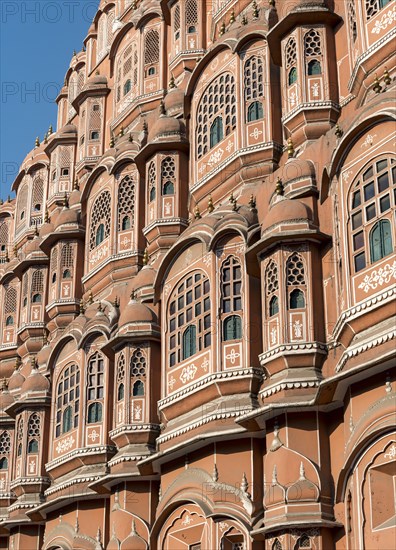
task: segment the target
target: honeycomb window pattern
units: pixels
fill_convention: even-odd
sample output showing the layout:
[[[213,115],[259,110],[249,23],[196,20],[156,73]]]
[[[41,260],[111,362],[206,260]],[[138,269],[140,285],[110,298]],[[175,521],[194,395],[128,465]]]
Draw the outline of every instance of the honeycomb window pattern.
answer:
[[[313,29],[312,29],[306,33],[304,37],[304,41],[305,57],[314,57],[322,55],[321,44],[321,38],[319,32]]]
[[[146,378],[146,359],[142,350],[139,347],[133,354],[130,364],[131,372],[131,378]]]
[[[269,296],[276,292],[279,289],[278,270],[276,263],[272,260],[268,265],[266,271],[266,295]]]
[[[9,454],[11,451],[11,439],[10,435],[8,431],[3,431],[0,437],[0,455]]]
[[[0,223],[0,254],[7,252],[8,247],[9,235],[9,226],[7,221],[5,221]]]
[[[198,109],[197,116],[197,158],[199,159],[209,151],[210,145],[210,129],[214,120],[219,117],[222,117],[224,130],[225,128],[224,136],[226,136],[235,130],[237,121],[236,114],[236,93],[235,80],[233,75],[229,73],[224,73],[214,79],[202,96]]]
[[[151,162],[149,166],[148,172],[149,194],[149,202],[151,202],[155,199],[156,195],[156,170],[155,163]]]
[[[40,417],[37,413],[33,413],[30,417],[29,419],[28,426],[28,434],[29,438],[32,437],[36,438],[40,437],[40,426],[41,424]]]
[[[66,243],[62,245],[61,254],[61,270],[67,269],[72,269],[74,266],[74,245],[70,243]]]
[[[294,37],[291,37],[288,41],[286,45],[285,53],[286,61],[286,68],[288,69],[296,65],[297,61],[297,57],[296,42]]]
[[[133,227],[135,216],[135,183],[131,175],[126,175],[121,180],[118,191],[118,231],[122,231]]]
[[[350,33],[351,38],[353,43],[355,43],[357,38],[357,32],[356,13],[354,0],[348,0],[348,18]]]
[[[373,17],[384,7],[389,3],[392,1],[390,0],[365,0],[365,4],[367,20],[369,20]]]
[[[287,262],[287,282],[288,286],[294,286],[305,285],[305,278],[304,265],[301,256],[294,252]]]
[[[197,1],[195,0],[187,0],[186,3],[185,14],[186,24],[186,28],[187,32],[193,32],[193,31],[198,23],[198,10]]]
[[[109,191],[105,191],[99,195],[95,201],[91,212],[90,235],[89,248],[90,252],[96,248],[96,233],[99,225],[103,223],[104,229],[104,238],[109,237],[110,233],[111,211],[111,197]]]
[[[174,159],[171,157],[167,157],[161,161],[161,186],[163,194],[173,194],[175,185],[176,177],[176,167]]]
[[[124,389],[125,373],[126,363],[125,354],[123,353],[122,352],[118,359],[117,366],[117,376],[116,380],[117,386],[117,400],[119,401],[124,398]]]

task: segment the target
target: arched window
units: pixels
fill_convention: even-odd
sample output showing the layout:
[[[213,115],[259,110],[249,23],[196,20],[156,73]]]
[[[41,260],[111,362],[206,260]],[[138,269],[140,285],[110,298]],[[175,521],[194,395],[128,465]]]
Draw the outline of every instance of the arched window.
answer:
[[[19,189],[17,195],[17,207],[16,222],[17,234],[19,229],[21,229],[24,224],[25,216],[26,208],[27,210],[28,192],[29,192],[28,183],[23,183]],[[27,175],[25,176],[23,181],[26,182]]]
[[[373,17],[383,8],[389,3],[392,1],[390,0],[365,0],[365,3],[367,20],[369,20]]]
[[[30,223],[31,226],[42,222],[42,214],[38,218],[36,214],[42,212],[42,206],[44,199],[44,179],[42,175],[41,171],[37,171],[32,177],[33,181],[32,189],[31,206],[31,211],[32,213]]]
[[[63,279],[70,279],[71,277],[71,273],[69,269],[67,269],[63,271],[62,276]]]
[[[240,263],[235,257],[231,256],[222,264],[221,273],[221,313],[228,313],[242,310],[242,296],[241,292],[242,286],[242,272]]]
[[[111,219],[111,197],[109,191],[106,190],[98,196],[93,205],[91,213],[90,228],[90,243],[89,248],[91,252],[93,250],[106,239],[110,235]]]
[[[217,143],[225,136],[229,135],[236,127],[237,121],[236,108],[236,90],[235,79],[233,75],[229,73],[223,73],[213,80],[202,95],[197,111],[197,129],[196,150],[198,159],[204,155]],[[216,118],[220,118],[221,122],[214,123]]]
[[[42,294],[44,290],[44,272],[42,269],[38,269],[33,272],[32,276],[31,289],[31,303],[42,303]]]
[[[297,81],[297,52],[296,41],[294,37],[290,37],[286,45],[285,52],[284,57],[285,55],[285,66],[288,77],[288,85],[290,86]]]
[[[270,298],[269,309],[269,316],[271,317],[279,313],[279,301],[277,296],[272,296],[271,300]]]
[[[279,288],[278,269],[276,264],[272,259],[268,265],[266,269],[265,276],[265,291],[267,303],[267,308],[269,316],[271,317],[279,313],[279,300],[278,296]]]
[[[389,220],[381,220],[375,224],[370,233],[370,250],[371,262],[373,263],[379,260],[392,253],[393,249],[392,242],[391,225]]]
[[[32,303],[40,303],[42,302],[42,298],[41,294],[40,294],[37,293],[32,296]]]
[[[211,126],[210,131],[210,146],[211,148],[218,144],[223,138],[223,121],[222,117],[216,117]]]
[[[88,361],[87,376],[87,418],[89,423],[96,422],[101,422],[102,418],[102,404],[104,397],[104,362],[103,357],[98,353],[93,354]]]
[[[169,330],[168,348],[169,350],[169,365],[173,366],[192,355],[209,347],[211,343],[211,310],[210,285],[208,277],[204,274],[200,272],[195,272],[187,277],[176,286],[172,293],[168,308]]]
[[[287,287],[289,298],[289,309],[304,308],[305,306],[305,299],[304,294],[306,287],[304,262],[298,253],[294,253],[287,259],[286,269]]]
[[[124,86],[123,91],[124,96],[128,94],[131,90],[132,88],[132,84],[130,79],[129,79],[125,82]]]
[[[6,289],[4,301],[4,317],[6,326],[10,326],[14,325],[15,317],[16,319],[17,303],[17,292],[16,288],[12,286],[8,286]]]
[[[100,136],[101,124],[102,126],[101,119],[101,106],[97,103],[92,103],[89,112],[89,137],[90,141],[97,141]]]
[[[163,195],[167,195],[174,194],[174,190],[176,178],[176,167],[174,159],[171,157],[167,157],[161,161],[161,186]]]
[[[244,66],[244,90],[247,113],[247,121],[249,122],[263,118],[263,108],[262,101],[258,100],[264,96],[264,61],[262,57],[256,55],[249,57]]]
[[[94,423],[101,422],[102,420],[102,404],[97,402],[93,402],[95,403],[91,403],[88,407],[87,421],[90,425],[90,423]]]
[[[0,460],[0,470],[7,470],[8,468],[8,459],[6,457],[2,457]]]
[[[148,173],[149,196],[149,201],[152,202],[156,197],[156,170],[155,163],[151,162],[149,166]]]
[[[322,71],[320,62],[317,60],[311,60],[308,64],[308,75],[320,75]]]
[[[226,318],[223,323],[223,340],[226,341],[238,339],[242,339],[242,321],[240,315],[231,315]]]
[[[248,112],[248,122],[251,122],[257,120],[262,119],[264,115],[262,103],[258,101],[255,101],[249,105]]]
[[[0,252],[6,252],[9,244],[9,225],[8,221],[4,221],[0,223]]]
[[[394,159],[383,158],[374,162],[363,169],[352,186],[349,196],[350,220],[350,228],[349,235],[354,271],[358,272],[365,268],[370,262],[375,263],[392,252],[395,237],[393,217],[396,209],[396,163]]]
[[[57,437],[65,433],[78,426],[79,414],[80,392],[80,372],[77,365],[71,365],[64,368],[58,380],[55,399],[56,399],[55,435]]]
[[[9,454],[10,456],[11,448],[11,440],[10,435],[8,431],[3,431],[0,436],[0,457],[1,455],[0,464],[0,470],[4,470],[8,469],[9,464],[8,459]]]
[[[305,301],[304,294],[300,289],[296,289],[291,292],[290,297],[290,309],[297,309],[304,308],[305,306]]]
[[[18,457],[22,455],[23,442],[24,436],[24,423],[22,418],[19,418],[17,426],[17,455]]]
[[[294,67],[290,69],[288,76],[288,85],[290,86],[295,83],[297,82],[297,71],[296,67]]]
[[[124,353],[121,353],[121,354],[118,359],[117,366],[117,375],[116,379],[117,389],[117,400],[119,401],[123,399],[124,399],[125,391],[125,368],[126,362]]]
[[[189,325],[185,330],[183,334],[183,360],[190,357],[196,353],[196,329],[195,325]]]
[[[14,320],[13,316],[8,316],[6,319],[6,326],[13,326],[14,324]]]
[[[311,549],[312,547],[310,538],[305,534],[303,534],[297,541],[294,547],[294,550],[297,550],[305,548],[306,549]]]
[[[118,230],[121,231],[127,230],[133,227],[135,216],[135,183],[132,175],[127,175],[122,178],[118,191]]]
[[[138,380],[134,382],[132,391],[132,395],[135,396],[144,396],[144,383],[140,380]]]
[[[272,550],[283,550],[282,544],[281,543],[278,538],[276,538],[272,546]]]
[[[31,454],[38,453],[39,449],[39,445],[37,440],[35,439],[33,439],[29,441],[28,446],[28,454]]]
[[[116,72],[116,103],[120,103],[123,98],[137,92],[137,74],[138,70],[137,47],[136,41],[128,45],[118,57],[117,55],[118,61]],[[125,102],[122,102],[121,107],[125,107]]]

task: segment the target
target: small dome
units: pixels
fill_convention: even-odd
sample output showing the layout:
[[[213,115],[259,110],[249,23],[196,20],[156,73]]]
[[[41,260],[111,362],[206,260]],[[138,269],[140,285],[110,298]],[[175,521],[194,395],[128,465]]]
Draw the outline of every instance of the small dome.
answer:
[[[314,166],[312,162],[307,160],[296,158],[292,158],[287,161],[285,165],[280,168],[276,173],[275,176],[280,178],[284,186],[290,181],[297,179],[311,178],[315,178],[315,170]]]
[[[69,198],[69,206],[74,206],[81,203],[81,194],[80,190],[76,189],[74,189],[70,195]]]
[[[47,365],[48,361],[52,351],[52,347],[48,344],[46,344],[38,353],[36,358],[38,366]]]
[[[75,209],[71,209],[67,207],[64,207],[59,214],[56,220],[56,229],[63,225],[70,224],[78,224],[79,222],[79,214],[77,210]]]
[[[300,201],[296,200],[284,199],[278,201],[273,205],[263,223],[263,230],[267,229],[275,224],[284,222],[286,223],[295,220],[308,220],[312,221],[312,213],[309,207]]]
[[[61,129],[59,133],[59,136],[61,136],[77,134],[77,129],[75,125],[73,124],[67,124],[62,128]]]
[[[149,141],[157,141],[161,139],[168,138],[181,138],[185,137],[186,133],[185,127],[183,123],[179,120],[171,116],[161,115],[152,127],[149,133],[148,138]]]
[[[119,320],[118,324],[120,327],[128,323],[144,322],[153,323],[157,322],[156,316],[152,309],[144,304],[140,303],[133,299],[131,299],[127,305],[122,311]]]
[[[25,251],[26,256],[39,252],[42,253],[42,252],[40,248],[41,239],[37,236],[36,236],[26,244]]]
[[[42,239],[54,231],[54,224],[50,221],[51,222],[47,222],[42,225],[39,231],[39,235],[41,239]]]
[[[9,380],[8,387],[9,391],[18,390],[20,389],[25,381],[25,378],[20,371],[21,370],[16,368],[13,373]]]
[[[49,390],[50,385],[48,379],[38,372],[37,368],[32,368],[30,375],[26,379],[22,385],[21,393],[36,392],[45,392]]]
[[[95,75],[89,78],[83,88],[84,91],[92,89],[107,87],[108,81],[107,83],[107,78],[103,75],[95,74]]]
[[[136,533],[135,521],[133,521],[132,530],[129,536],[122,542],[121,546],[121,550],[131,550],[129,549],[138,550],[147,550],[148,546],[146,542],[143,538],[139,536],[137,532]]]
[[[1,381],[0,382],[1,391],[0,396],[0,411],[3,411],[8,407],[14,402],[13,396],[9,393],[8,389],[8,385],[5,379]]]
[[[134,277],[133,282],[133,289],[136,290],[143,287],[149,286],[153,286],[157,271],[148,266],[144,267],[146,268],[140,270],[138,274]]]
[[[169,114],[173,114],[177,112],[180,112],[184,110],[184,102],[185,96],[184,91],[176,87],[169,90],[169,91],[164,100],[164,106],[166,110]]]

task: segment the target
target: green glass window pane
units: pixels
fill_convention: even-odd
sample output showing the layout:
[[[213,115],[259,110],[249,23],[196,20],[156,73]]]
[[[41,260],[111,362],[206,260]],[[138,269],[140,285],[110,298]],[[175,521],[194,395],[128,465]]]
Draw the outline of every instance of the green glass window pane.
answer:
[[[376,216],[376,210],[375,203],[373,203],[367,207],[366,208],[366,220],[368,221],[372,219]]]
[[[360,231],[360,232],[354,235],[353,238],[353,246],[355,251],[363,247],[364,245],[364,235],[363,231]]]
[[[381,192],[385,190],[389,187],[389,176],[387,172],[378,177],[378,186],[379,192]]]
[[[361,270],[365,268],[366,264],[365,257],[365,253],[363,252],[354,257],[355,271],[355,272],[359,272]]]
[[[362,213],[360,210],[359,212],[353,215],[352,218],[352,228],[355,229],[362,226]]]
[[[361,194],[360,189],[353,194],[352,209],[353,207],[353,209],[359,206],[360,206],[361,202]]]
[[[387,195],[386,195],[380,199],[380,207],[381,213],[384,212],[390,208],[390,197],[388,193]]]
[[[371,182],[365,186],[364,187],[364,196],[366,201],[374,197],[375,195],[374,182]]]
[[[373,169],[371,166],[363,175],[363,180],[366,181],[373,176]]]

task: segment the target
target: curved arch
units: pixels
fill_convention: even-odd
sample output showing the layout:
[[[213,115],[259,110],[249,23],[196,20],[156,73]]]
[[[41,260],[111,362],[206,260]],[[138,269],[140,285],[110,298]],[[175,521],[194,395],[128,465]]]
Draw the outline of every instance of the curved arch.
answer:
[[[128,33],[131,29],[136,27],[132,21],[128,21],[128,22],[124,24],[114,36],[109,53],[110,67],[110,76],[112,77],[114,73],[114,69],[115,65],[114,64],[117,53],[123,39]]]
[[[102,163],[95,168],[89,176],[81,192],[81,203],[87,201],[93,187],[100,175],[106,172],[109,174],[111,173],[107,166]],[[112,166],[115,164],[113,162]]]

